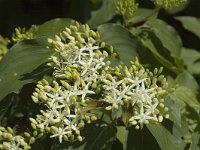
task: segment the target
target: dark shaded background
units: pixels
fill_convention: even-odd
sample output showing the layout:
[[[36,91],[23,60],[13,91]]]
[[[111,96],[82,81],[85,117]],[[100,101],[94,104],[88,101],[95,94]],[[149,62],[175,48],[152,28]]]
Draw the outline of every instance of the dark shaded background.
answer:
[[[10,36],[13,31],[14,28],[19,26],[22,27],[29,27],[33,24],[40,24],[44,23],[44,22],[54,18],[58,18],[69,17],[79,21],[84,22],[88,19],[90,14],[89,11],[90,10],[92,5],[89,1],[90,0],[0,0],[0,34],[4,36]]]
[[[93,6],[90,0],[0,0],[0,34],[6,37],[10,37],[15,27],[25,27],[29,28],[32,24],[36,24],[36,25],[44,23],[44,22],[54,18],[58,18],[69,17],[81,22],[86,22],[90,17],[90,12],[99,6]],[[197,49],[200,49],[199,39],[191,33],[186,31],[182,28],[181,24],[173,19],[174,14],[170,15],[163,11],[160,17],[165,20],[176,28],[181,36],[186,47]],[[194,16],[200,18],[200,0],[190,0],[190,2],[187,6],[185,10],[180,12],[174,15],[189,16]],[[144,5],[149,5],[143,1]]]

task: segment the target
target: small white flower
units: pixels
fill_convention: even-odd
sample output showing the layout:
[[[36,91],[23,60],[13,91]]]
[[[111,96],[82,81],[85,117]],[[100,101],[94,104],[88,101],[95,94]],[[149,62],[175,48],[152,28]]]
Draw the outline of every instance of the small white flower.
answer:
[[[156,93],[155,94],[155,89],[154,88],[146,89],[144,84],[144,80],[143,82],[142,80],[141,85],[137,86],[137,88],[135,90],[135,94],[136,96],[135,97],[140,101],[150,103],[152,102],[152,98],[154,97]]]
[[[148,112],[145,112],[142,104],[141,103],[140,112],[140,113],[136,115],[135,115],[128,120],[131,122],[135,120],[139,120],[138,121],[140,124],[141,128],[143,128],[143,124],[149,122],[148,120],[155,120],[155,118],[151,116],[151,112],[147,111]]]
[[[59,137],[59,142],[62,143],[63,136],[71,133],[72,132],[67,129],[69,128],[63,128],[59,127],[57,131],[57,132],[50,136],[51,138],[55,137]]]

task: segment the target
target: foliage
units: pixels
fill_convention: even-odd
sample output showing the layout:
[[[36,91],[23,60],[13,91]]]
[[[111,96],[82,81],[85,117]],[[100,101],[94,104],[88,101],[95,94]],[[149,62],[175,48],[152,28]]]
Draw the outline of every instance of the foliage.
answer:
[[[9,43],[9,40],[5,38],[3,38],[0,34],[0,60],[1,60],[3,56],[7,53],[8,49],[7,47]]]
[[[162,149],[171,150],[176,149],[181,150],[188,149],[195,150],[200,149],[200,99],[199,85],[200,63],[200,52],[194,48],[186,47],[182,35],[174,26],[167,23],[160,15],[163,11],[167,12],[183,4],[186,0],[153,0],[148,2],[154,7],[147,7],[138,1],[124,0],[91,0],[96,9],[91,14],[91,18],[84,23],[77,22],[71,19],[55,19],[48,21],[41,25],[34,25],[27,30],[21,27],[16,28],[10,40],[0,37],[0,145],[0,149],[45,149],[73,150],[114,149]],[[185,28],[185,32],[190,32],[199,40],[199,30],[200,23],[198,18],[186,16],[173,16],[174,20]]]

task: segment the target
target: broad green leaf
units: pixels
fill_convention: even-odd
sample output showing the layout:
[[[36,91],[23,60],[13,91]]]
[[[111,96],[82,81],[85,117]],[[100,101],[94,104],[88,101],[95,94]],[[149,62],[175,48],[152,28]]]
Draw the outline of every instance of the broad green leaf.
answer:
[[[172,100],[171,101],[170,97],[167,97],[165,103],[166,106],[170,109],[169,114],[170,117],[169,118],[173,123],[179,126],[181,126],[181,116],[180,109],[179,105]]]
[[[158,143],[161,149],[164,150],[181,150],[185,147],[184,146],[183,142],[179,139],[178,139],[174,136],[163,126],[161,125],[163,124],[148,124],[147,127]]]
[[[38,38],[39,37],[44,36],[48,37],[52,37],[56,34],[60,33],[61,32],[65,29],[65,27],[69,26],[75,23],[75,21],[71,19],[65,18],[57,18],[46,22],[43,24],[39,26],[38,27],[37,31],[36,32],[34,35],[34,37]]]
[[[172,132],[175,137],[179,139],[180,139],[189,134],[190,134],[189,127],[188,129],[188,124],[185,119],[184,116],[181,121],[181,126],[180,126],[176,124],[173,125],[173,129]]]
[[[0,63],[0,101],[3,98],[8,94],[12,92],[18,93],[19,91],[23,86],[24,85],[28,83],[33,82],[34,78],[28,77],[26,77],[26,74],[33,72],[36,68],[42,64],[47,61],[48,58],[52,55],[54,51],[52,49],[48,49],[46,48],[47,44],[47,39],[45,38],[40,38],[38,39],[37,39],[26,41],[21,42],[17,44],[12,47],[4,58]]]
[[[152,134],[151,133],[145,125],[142,129],[138,130],[137,130],[132,126],[128,128],[128,133],[127,146],[127,150],[156,150],[160,149],[158,144],[156,140]]]
[[[61,149],[59,150],[84,150],[85,144],[78,147],[75,147],[71,146],[67,148]]]
[[[74,21],[70,19],[62,19],[58,18],[49,21],[39,26],[37,31],[34,35],[35,40],[25,41],[24,41],[13,46],[5,57],[0,63],[0,89],[1,91],[0,96],[0,100],[5,96],[10,93],[13,92],[18,93],[22,86],[33,81],[32,77],[29,78],[31,79],[22,79],[24,75],[32,72],[39,66],[46,61],[52,55],[54,51],[46,48],[48,44],[47,42],[47,38],[52,37],[56,34],[59,34],[66,27],[70,25],[74,24]]]
[[[189,72],[185,71],[180,74],[178,76],[175,81],[175,83],[181,86],[184,86],[188,88],[194,92],[194,93],[198,93],[197,92],[199,88],[199,86],[196,80],[195,79]]]
[[[112,0],[105,0],[102,5],[99,9],[92,12],[91,14],[91,18],[88,20],[87,24],[93,28],[95,28],[100,25],[112,19],[117,12],[115,5],[115,2]]]
[[[184,60],[185,64],[187,64],[189,66],[193,65],[193,64],[196,60],[200,59],[200,52],[199,52],[196,50],[188,48],[182,48],[181,54],[181,58]]]
[[[200,19],[198,18],[187,16],[182,16],[178,17],[175,17],[175,19],[181,22],[184,28],[190,31],[200,38]]]
[[[93,150],[97,149],[101,150],[99,149],[109,150],[111,146],[111,144],[115,141],[116,137],[116,132],[117,132],[115,127],[113,126],[103,126],[101,127],[93,125],[93,126],[88,133],[86,139],[86,144],[84,148],[84,150]]]
[[[141,41],[144,47],[148,48],[152,53],[157,60],[164,66],[169,69],[177,73],[178,72],[176,67],[169,61],[160,54],[153,43],[150,39],[142,39]]]
[[[200,108],[200,104],[197,99],[195,93],[190,89],[186,87],[182,86],[181,86],[177,88],[174,93],[170,95],[171,98],[179,103],[182,103],[183,102],[187,104],[191,107],[199,114]]]
[[[158,12],[157,10],[142,8],[138,8],[134,14],[134,16],[128,20],[129,25],[130,24],[134,24],[146,21],[146,20],[155,16],[157,16],[157,12]]]
[[[196,133],[193,133],[192,138],[192,142],[190,146],[190,150],[200,150],[199,142],[200,140],[200,135],[197,131]]]
[[[199,63],[200,57],[200,52],[197,51],[197,50],[186,48],[182,48],[181,58],[183,59],[188,71],[193,74],[199,74],[200,72],[200,61]]]
[[[198,63],[194,63],[190,68],[189,66],[188,71],[192,74],[200,74],[200,62],[196,62]]]
[[[118,126],[117,129],[117,137],[119,141],[123,144],[123,149],[126,150],[127,149],[127,145],[128,131],[125,126]]]
[[[113,47],[119,55],[120,58],[123,63],[127,64],[137,56],[136,47],[137,49],[137,43],[138,41],[136,37],[133,38],[127,29],[126,30],[123,26],[115,24],[104,24],[100,26],[99,25],[98,30],[99,32],[102,40],[108,44],[112,45]]]
[[[171,54],[172,57],[179,58],[181,53],[182,43],[181,39],[176,31],[173,27],[169,25],[165,22],[161,20],[157,19],[154,19],[147,21],[146,24],[152,31],[157,37],[158,38],[159,38],[162,43],[163,47],[167,49]]]

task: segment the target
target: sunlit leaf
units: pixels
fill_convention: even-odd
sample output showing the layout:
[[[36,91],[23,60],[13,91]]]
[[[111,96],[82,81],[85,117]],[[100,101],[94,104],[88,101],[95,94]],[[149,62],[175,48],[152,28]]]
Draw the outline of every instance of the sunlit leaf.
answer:
[[[115,5],[113,0],[105,0],[102,5],[100,9],[99,7],[99,9],[94,11],[91,13],[91,17],[88,21],[87,24],[93,28],[95,28],[101,24],[102,24],[112,19],[113,17],[117,12]]]
[[[181,22],[184,28],[190,31],[200,38],[200,19],[198,18],[193,17],[189,16],[181,16],[179,17],[175,17],[175,19]]]
[[[183,59],[188,71],[193,74],[199,74],[200,72],[200,52],[199,52],[196,50],[187,48],[183,48],[182,50],[181,57]]]
[[[55,34],[59,34],[64,28],[74,23],[74,21],[70,19],[61,19],[57,18],[59,19],[54,19],[47,22],[38,27],[38,29],[34,36],[37,39],[26,41],[21,41],[23,42],[17,44],[12,47],[4,58],[0,63],[0,71],[1,69],[0,76],[0,100],[8,94],[12,92],[18,93],[22,86],[28,83],[33,82],[34,78],[35,77],[31,77],[30,73],[32,72],[43,63],[47,61],[49,57],[53,54],[54,51],[50,49],[47,49],[48,41],[47,43],[47,38],[54,36]],[[29,76],[29,78],[25,77],[25,74]]]
[[[122,126],[118,126],[117,129],[117,137],[119,141],[123,144],[123,149],[126,150],[127,149],[127,145],[128,131],[126,128],[127,127]]]
[[[100,26],[99,25],[98,30],[99,32],[102,40],[106,42],[108,44],[112,45],[119,55],[120,58],[123,63],[127,64],[137,56],[137,54],[136,50],[138,41],[136,37],[132,37],[128,30],[123,27],[123,26],[115,24],[104,24]]]
[[[179,105],[172,100],[171,101],[170,97],[167,97],[166,102],[165,100],[165,105],[170,109],[169,112],[169,116],[170,116],[169,118],[172,122],[173,120],[173,123],[179,126],[181,126],[181,114]]]
[[[18,93],[20,89],[21,89],[23,85],[28,83],[33,82],[34,78],[28,77],[27,79],[25,75],[32,72],[34,70],[40,65],[45,62],[46,62],[49,57],[53,54],[53,50],[45,48],[47,47],[47,39],[45,38],[40,38],[38,39],[26,41],[21,42],[12,47],[4,58],[0,63],[0,71],[1,69],[0,76],[0,100],[3,98],[8,94],[12,92]]]
[[[181,39],[176,31],[173,27],[169,25],[165,22],[161,20],[157,19],[153,19],[148,21],[147,20],[146,24],[160,40],[162,43],[163,47],[164,47],[170,52],[172,57],[180,57],[182,45],[182,43]]]
[[[200,140],[200,135],[197,131],[196,133],[193,133],[192,138],[192,142],[190,146],[190,150],[200,150],[200,146],[198,145]]]
[[[54,36],[55,34],[59,34],[61,32],[65,29],[65,27],[69,26],[75,23],[75,21],[71,19],[65,18],[57,18],[46,22],[43,24],[39,26],[38,25],[38,29],[34,35],[34,37],[37,37],[35,38],[43,36],[50,37]]]
[[[180,101],[180,103],[184,102],[194,109],[198,114],[200,110],[200,103],[199,103],[195,94],[192,90],[186,87],[182,86],[181,86],[177,88],[173,94],[171,94],[171,98],[179,103]]]
[[[134,24],[146,21],[148,19],[154,17],[156,17],[158,12],[157,10],[142,8],[138,8],[134,14],[134,16],[128,20],[129,25],[130,24]]]
[[[182,141],[178,139],[169,132],[165,127],[160,124],[151,124],[147,125],[147,127],[151,133],[155,138],[159,145],[162,150],[174,150],[174,149],[178,150],[182,150],[184,147],[185,146]]]
[[[178,76],[175,81],[175,83],[179,85],[180,86],[184,86],[188,88],[194,92],[194,93],[198,93],[197,92],[199,88],[199,86],[197,82],[193,76],[189,73],[186,71],[185,71],[180,74]]]
[[[173,72],[177,72],[177,68],[169,61],[159,53],[152,41],[149,39],[145,39],[141,41],[144,47],[148,48],[157,60],[164,66],[169,69],[175,71]]]

